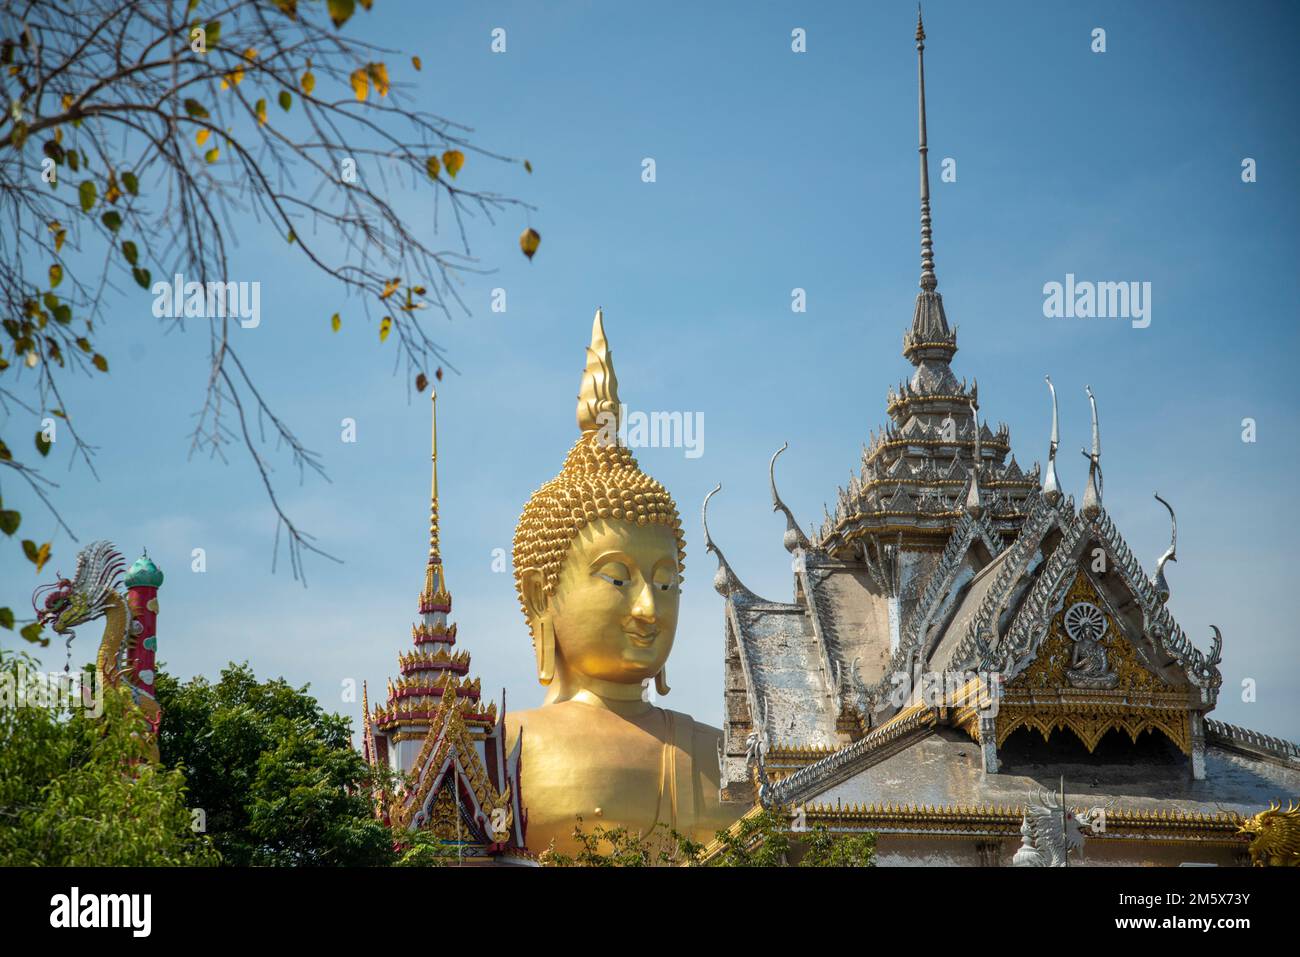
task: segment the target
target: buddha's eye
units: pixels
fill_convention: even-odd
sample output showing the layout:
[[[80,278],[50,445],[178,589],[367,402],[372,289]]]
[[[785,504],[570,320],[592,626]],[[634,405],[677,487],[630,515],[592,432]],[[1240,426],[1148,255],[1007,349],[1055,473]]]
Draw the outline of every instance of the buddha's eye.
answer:
[[[656,589],[662,592],[667,592],[672,590],[678,586],[678,577],[674,572],[666,571],[656,571],[653,583]]]
[[[620,563],[614,562],[602,566],[596,575],[620,589],[627,584],[631,576],[626,566]]]

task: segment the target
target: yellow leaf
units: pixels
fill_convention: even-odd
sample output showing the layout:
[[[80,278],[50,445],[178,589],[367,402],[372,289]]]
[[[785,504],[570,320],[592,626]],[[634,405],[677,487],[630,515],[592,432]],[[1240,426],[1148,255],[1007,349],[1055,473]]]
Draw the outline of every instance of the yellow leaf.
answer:
[[[341,326],[341,316],[336,312],[331,319],[331,323],[332,331],[336,333],[338,332]]]
[[[207,163],[212,164],[218,161],[219,155],[219,147],[214,146],[205,153],[205,159]]]
[[[73,94],[67,93],[61,97],[61,109],[66,112],[70,107],[74,101]]]
[[[196,145],[201,146],[205,143],[209,136],[210,131],[206,129],[201,129],[196,132],[195,138]]]
[[[264,125],[267,121],[267,106],[265,98],[260,98],[255,105],[255,113],[257,117],[259,125]]]
[[[51,289],[56,288],[61,282],[63,275],[63,271],[62,266],[56,263],[49,266],[49,278]]]
[[[380,327],[379,336],[381,342],[385,341],[390,333],[392,324],[392,319],[388,316],[384,316],[381,321]]]
[[[253,48],[249,48],[244,51],[243,56],[247,60],[251,61],[257,58],[258,54],[257,50]]]
[[[385,63],[368,63],[367,71],[376,91],[382,97],[386,96],[389,90],[389,80]]]
[[[48,228],[54,235],[54,239],[56,252],[60,251],[63,244],[66,238],[66,230],[59,221],[52,221],[48,224]]]
[[[530,261],[540,245],[540,234],[535,230],[530,227],[522,233],[519,240],[521,249],[526,256]]]
[[[422,69],[422,65],[420,57],[412,55],[411,59],[412,65],[416,71],[420,71]]]
[[[123,194],[117,184],[115,173],[110,172],[106,191],[104,195],[104,200],[111,204],[115,204],[117,200]]]
[[[100,371],[107,374],[108,368],[108,364],[106,359],[100,354],[96,353],[92,358],[92,364]]]
[[[430,156],[426,161],[426,169],[430,178],[437,179],[440,169],[440,160],[435,156]]]
[[[38,547],[34,561],[37,573],[41,571],[50,558],[51,548],[51,544],[47,542]]]
[[[399,278],[394,278],[386,283],[380,297],[382,299],[386,299],[392,295],[399,287],[401,282]]]
[[[25,357],[25,364],[30,368],[35,367],[39,361],[39,357],[35,351],[29,351]]]
[[[302,76],[300,83],[301,89],[304,94],[310,95],[314,89],[315,81],[314,76],[309,69]]]
[[[454,178],[463,166],[465,159],[464,154],[458,150],[450,150],[445,152],[442,157],[443,164],[450,176]]]
[[[362,101],[366,101],[369,91],[369,82],[365,68],[359,68],[351,73],[350,78],[350,82],[357,100]]]

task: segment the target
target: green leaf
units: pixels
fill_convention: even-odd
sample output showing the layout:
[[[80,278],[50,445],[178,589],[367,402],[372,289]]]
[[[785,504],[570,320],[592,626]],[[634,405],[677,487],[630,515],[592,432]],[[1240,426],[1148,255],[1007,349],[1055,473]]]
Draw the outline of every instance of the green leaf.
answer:
[[[122,182],[129,194],[133,196],[138,196],[138,179],[134,173],[129,171],[124,171],[121,176]]]
[[[138,250],[136,245],[133,241],[127,240],[122,243],[122,253],[129,265],[136,266],[138,259]]]
[[[63,277],[63,270],[61,265],[56,263],[49,266],[49,279],[51,288],[56,288],[60,283]]]
[[[122,222],[122,216],[116,211],[110,210],[101,217],[102,224],[112,232],[116,232],[120,229]]]
[[[205,25],[205,41],[208,47],[214,47],[218,42],[220,37],[221,27],[220,21],[213,21]]]
[[[188,115],[194,118],[205,119],[209,118],[209,114],[205,107],[197,100],[192,98],[187,98],[183,101],[183,105]]]
[[[21,523],[21,513],[15,510],[0,510],[0,531],[11,537],[17,530]]]
[[[78,153],[75,151],[66,152],[66,160],[70,169],[74,172],[79,172],[80,162]]]
[[[278,101],[281,108],[286,112],[290,110],[292,105],[292,96],[290,92],[286,90],[282,90],[278,97]]]
[[[97,353],[92,358],[92,363],[101,373],[108,373],[108,361],[101,355]]]
[[[45,436],[43,431],[38,431],[35,435],[35,445],[40,455],[44,457],[48,455],[52,444]]]
[[[151,285],[151,274],[149,270],[141,267],[137,267],[132,269],[132,274],[136,281],[142,288],[149,289]]]
[[[10,630],[14,628],[15,619],[13,611],[7,607],[0,607],[0,626]]]
[[[52,310],[55,320],[61,324],[68,325],[72,319],[72,315],[70,306],[66,304],[60,304]]]
[[[48,646],[50,639],[42,637],[42,625],[38,622],[32,622],[21,629],[19,634],[27,641],[33,643],[39,643],[43,646]]]
[[[97,187],[93,180],[86,180],[81,183],[78,190],[80,205],[83,212],[89,213],[94,206],[97,198]]]

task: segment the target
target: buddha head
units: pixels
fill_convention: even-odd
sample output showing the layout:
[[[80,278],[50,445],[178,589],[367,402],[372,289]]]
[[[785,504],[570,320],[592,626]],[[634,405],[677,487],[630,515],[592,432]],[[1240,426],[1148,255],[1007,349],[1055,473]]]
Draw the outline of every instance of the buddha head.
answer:
[[[535,492],[526,505],[514,533],[513,554],[517,592],[532,635],[539,681],[548,688],[546,704],[568,700],[586,689],[605,698],[638,696],[646,679],[654,679],[658,693],[668,693],[664,667],[672,647],[677,622],[681,576],[684,566],[684,540],[677,508],[664,486],[641,471],[633,455],[618,439],[619,400],[611,353],[606,342],[601,311],[597,311],[578,400],[577,418],[580,435],[558,475]]]

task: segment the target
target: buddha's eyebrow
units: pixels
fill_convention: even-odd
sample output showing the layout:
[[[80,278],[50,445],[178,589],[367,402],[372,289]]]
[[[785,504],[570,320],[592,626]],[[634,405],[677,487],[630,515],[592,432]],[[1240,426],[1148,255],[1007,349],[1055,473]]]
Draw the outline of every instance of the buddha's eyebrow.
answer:
[[[612,550],[602,554],[590,562],[589,567],[589,571],[594,571],[606,563],[612,561],[618,561],[630,567],[634,566],[635,562],[623,552],[616,550]]]

